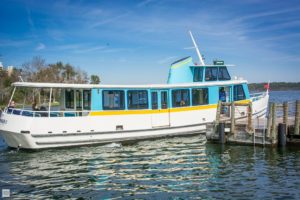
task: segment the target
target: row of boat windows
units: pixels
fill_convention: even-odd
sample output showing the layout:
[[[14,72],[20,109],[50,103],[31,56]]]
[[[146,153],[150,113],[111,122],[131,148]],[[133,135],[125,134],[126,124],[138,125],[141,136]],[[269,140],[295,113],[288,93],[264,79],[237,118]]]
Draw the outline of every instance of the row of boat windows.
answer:
[[[144,109],[148,109],[149,105],[148,90],[129,90],[125,92],[124,90],[102,90],[102,106],[103,110],[123,110],[126,108],[125,103],[127,103],[127,107],[129,110]],[[183,89],[175,89],[171,91],[171,96],[172,108],[181,107],[192,106],[205,105],[209,103],[209,95],[208,88],[196,88],[192,89]],[[76,90],[74,96],[74,90],[65,91],[65,107],[70,109],[74,109],[74,104],[76,104],[76,109],[81,109],[90,110],[91,106],[91,90],[84,90],[82,91]],[[159,91],[151,91],[151,97],[150,108],[154,110],[157,109],[165,109],[170,108],[168,97],[168,91],[161,90]],[[236,101],[246,99],[245,94],[242,85],[237,85],[233,87],[233,100]],[[223,101],[228,99],[229,95],[220,87],[219,94],[219,99]]]
[[[102,94],[103,96],[103,110],[120,110],[125,109],[125,92],[122,90],[104,90]],[[127,93],[127,97],[128,109],[132,110],[139,109],[148,109],[148,90],[128,90]],[[173,107],[179,107],[190,106],[190,89],[178,89],[176,90],[172,90],[172,103]],[[160,100],[161,109],[165,109],[171,107],[167,104],[169,103],[168,99],[168,95],[167,91],[160,91],[160,97],[157,91],[154,92],[151,92],[151,109],[155,110],[159,108],[159,102]],[[192,89],[192,106],[208,104],[208,88],[202,88],[200,89]]]
[[[205,81],[213,81],[222,80],[220,81],[227,80],[231,80],[231,78],[228,72],[226,67],[206,67],[205,70]],[[195,67],[194,70],[194,82],[202,82],[203,80],[203,76],[204,68],[202,67]]]

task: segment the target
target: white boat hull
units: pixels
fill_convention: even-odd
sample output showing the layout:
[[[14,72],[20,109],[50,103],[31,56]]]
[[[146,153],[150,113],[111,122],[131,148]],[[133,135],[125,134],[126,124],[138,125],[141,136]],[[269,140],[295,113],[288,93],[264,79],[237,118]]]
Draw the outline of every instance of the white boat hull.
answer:
[[[2,126],[1,133],[8,146],[16,148],[36,149],[45,148],[68,146],[82,145],[100,143],[106,143],[120,141],[135,140],[177,135],[185,135],[203,132],[206,130],[206,123],[214,121],[216,108],[202,110],[173,113],[170,113],[169,120],[169,124],[165,124],[158,126],[157,122],[152,123],[154,118],[160,118],[159,114],[120,115],[104,116],[69,117],[28,117],[17,115],[3,113],[1,120]]]
[[[2,113],[0,123],[1,127],[0,132],[8,146],[15,148],[36,149],[60,147],[117,142],[132,140],[148,139],[160,137],[170,136],[187,135],[204,132],[206,131],[206,124],[215,121],[217,105],[205,105],[202,109],[179,111],[169,111],[166,118],[166,113],[145,114],[141,113],[137,114],[119,115],[86,116],[76,117],[29,117],[5,113]],[[253,102],[253,109],[254,117],[264,117],[267,109],[267,105],[269,96],[265,95],[264,97]],[[240,114],[244,112],[238,111]]]

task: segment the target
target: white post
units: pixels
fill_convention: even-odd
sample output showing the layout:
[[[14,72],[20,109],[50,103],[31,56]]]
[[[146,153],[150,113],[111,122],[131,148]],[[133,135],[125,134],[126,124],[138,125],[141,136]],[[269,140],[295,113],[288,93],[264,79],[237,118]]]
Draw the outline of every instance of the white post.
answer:
[[[48,117],[50,117],[51,101],[52,93],[52,88],[50,88],[50,93],[49,102],[48,113]]]
[[[79,90],[81,91],[81,111],[83,111],[83,89]]]
[[[195,48],[198,56],[199,58],[199,60],[202,66],[206,65],[205,64],[201,54],[197,45],[195,41],[191,31],[189,31],[191,38],[193,42]]]
[[[14,87],[13,92],[10,99],[7,107],[9,107],[9,105],[10,105],[14,95],[16,88],[17,87]]]

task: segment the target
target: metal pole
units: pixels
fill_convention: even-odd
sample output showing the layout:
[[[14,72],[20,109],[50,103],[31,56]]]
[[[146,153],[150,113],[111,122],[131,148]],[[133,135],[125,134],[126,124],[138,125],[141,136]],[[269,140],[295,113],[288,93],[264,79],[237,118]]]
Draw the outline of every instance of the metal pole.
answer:
[[[17,87],[14,87],[11,97],[7,106],[8,108],[9,106],[10,105],[14,95],[16,88]]]
[[[295,125],[294,129],[295,127],[295,131],[294,133],[295,135],[299,135],[300,118],[300,100],[297,100],[296,102],[296,106],[295,121]]]
[[[50,93],[49,102],[48,113],[48,117],[50,117],[51,101],[52,99],[52,88],[50,88]]]

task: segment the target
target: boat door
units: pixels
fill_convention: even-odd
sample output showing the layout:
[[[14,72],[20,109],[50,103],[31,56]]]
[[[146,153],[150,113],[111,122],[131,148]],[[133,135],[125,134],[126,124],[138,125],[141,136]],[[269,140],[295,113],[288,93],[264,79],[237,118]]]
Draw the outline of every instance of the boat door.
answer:
[[[152,114],[152,127],[161,127],[170,126],[170,112],[169,108],[168,91],[166,90],[155,90],[151,91],[151,97],[152,103],[151,101],[152,109],[153,111],[157,111]]]
[[[225,86],[227,87],[220,87],[219,90],[219,100],[221,100],[223,102],[231,102],[231,87],[229,86]]]

